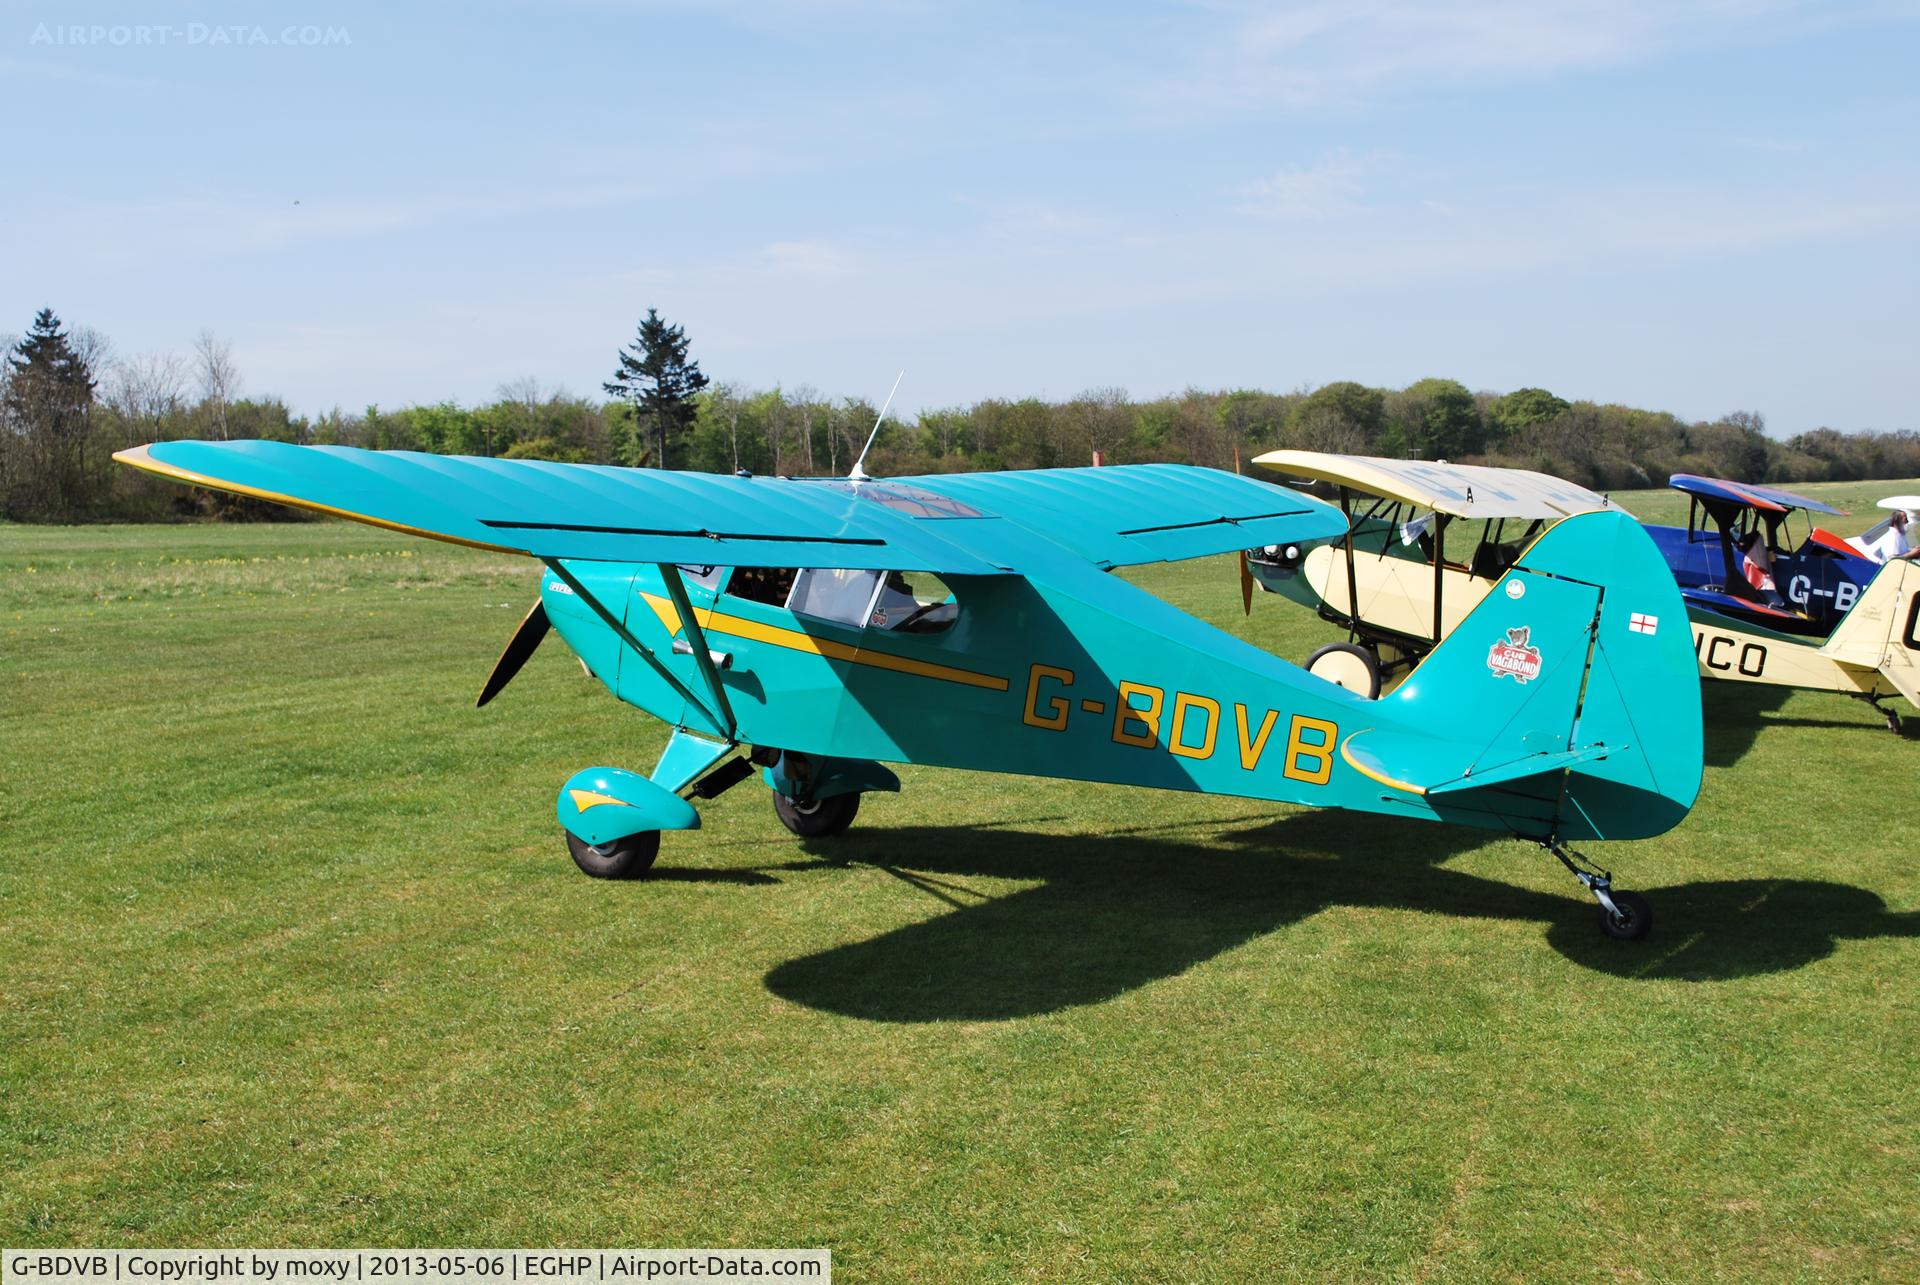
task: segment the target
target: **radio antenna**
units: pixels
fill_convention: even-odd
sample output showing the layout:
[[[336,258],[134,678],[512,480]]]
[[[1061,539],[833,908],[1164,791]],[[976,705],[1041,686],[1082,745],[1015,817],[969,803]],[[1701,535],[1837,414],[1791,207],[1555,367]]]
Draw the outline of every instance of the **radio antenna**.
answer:
[[[869,480],[869,476],[864,469],[864,462],[886,417],[892,401],[904,376],[904,369],[898,374],[865,445],[850,471],[849,478],[854,481]]]

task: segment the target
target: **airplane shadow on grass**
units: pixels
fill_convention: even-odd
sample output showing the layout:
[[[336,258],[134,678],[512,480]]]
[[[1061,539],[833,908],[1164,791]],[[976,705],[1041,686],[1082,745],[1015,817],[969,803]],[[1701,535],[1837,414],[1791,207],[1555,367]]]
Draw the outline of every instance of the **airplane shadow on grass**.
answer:
[[[1779,712],[1795,691],[1786,688],[1727,682],[1703,682],[1702,687],[1704,726],[1704,763],[1709,767],[1731,767],[1749,752],[1764,730],[1775,728],[1814,727],[1857,730],[1862,737],[1891,739],[1885,728],[1883,713],[1861,701],[1851,700],[1838,693],[1818,693],[1819,708],[1831,717],[1782,717]],[[1907,739],[1920,739],[1920,728],[1914,719],[1908,716],[1898,734]],[[1905,709],[1903,704],[1892,702],[1890,708]]]
[[[1772,725],[1776,714],[1792,693],[1786,688],[1722,682],[1702,682],[1704,763],[1709,767],[1731,767],[1752,749],[1762,730]]]
[[[833,861],[876,868],[919,888],[953,909],[873,938],[788,961],[766,974],[770,991],[808,1007],[882,1021],[1001,1020],[1046,1013],[1108,999],[1183,970],[1336,904],[1470,917],[1545,922],[1548,943],[1574,963],[1624,978],[1714,981],[1795,968],[1831,954],[1840,939],[1920,935],[1920,914],[1890,914],[1875,893],[1815,880],[1740,880],[1644,889],[1656,910],[1653,936],[1639,943],[1614,942],[1599,934],[1594,903],[1570,884],[1566,894],[1544,893],[1443,868],[1436,863],[1493,842],[1508,845],[1517,861],[1552,859],[1472,830],[1336,812],[1296,814],[1225,836],[1232,848],[1186,843],[1150,829],[1093,838],[992,829],[920,828],[856,831],[808,850]],[[1042,881],[1039,886],[995,897],[968,888],[968,877]]]

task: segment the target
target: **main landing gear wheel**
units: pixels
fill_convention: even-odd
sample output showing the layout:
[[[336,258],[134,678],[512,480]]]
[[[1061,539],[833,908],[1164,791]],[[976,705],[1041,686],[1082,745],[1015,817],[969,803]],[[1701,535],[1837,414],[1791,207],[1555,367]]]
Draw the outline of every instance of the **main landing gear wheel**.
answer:
[[[1541,842],[1576,878],[1595,898],[1599,907],[1599,925],[1603,935],[1615,940],[1630,941],[1646,938],[1652,926],[1652,910],[1647,900],[1637,893],[1613,888],[1610,873],[1596,867],[1580,854],[1555,840],[1550,839]]]
[[[566,831],[567,844],[576,866],[589,876],[606,879],[636,879],[645,875],[656,859],[660,843],[660,832],[646,831],[616,839],[600,845],[590,845]]]
[[[1381,686],[1381,673],[1378,661],[1367,649],[1352,643],[1333,643],[1319,648],[1308,657],[1305,669],[1315,676],[1370,699],[1378,698]]]
[[[803,838],[827,837],[843,833],[851,824],[859,811],[860,793],[849,793],[821,800],[795,800],[777,792],[773,794],[773,807],[782,824],[792,833]]]

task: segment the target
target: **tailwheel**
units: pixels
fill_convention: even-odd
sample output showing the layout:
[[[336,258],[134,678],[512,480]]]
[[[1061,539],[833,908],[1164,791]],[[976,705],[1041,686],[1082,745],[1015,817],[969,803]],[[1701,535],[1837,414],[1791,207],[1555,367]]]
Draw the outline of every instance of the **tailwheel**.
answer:
[[[1313,675],[1369,699],[1375,699],[1379,696],[1381,684],[1380,664],[1375,656],[1365,648],[1352,643],[1332,643],[1317,649],[1308,658],[1304,668]]]
[[[660,831],[645,831],[596,845],[587,844],[570,832],[566,832],[567,845],[574,861],[581,871],[592,877],[607,879],[636,879],[645,875],[656,859],[660,843]]]
[[[1645,937],[1650,930],[1652,919],[1651,906],[1644,897],[1636,893],[1623,890],[1611,890],[1608,895],[1613,909],[1601,905],[1599,913],[1601,932],[1613,940],[1638,940]]]
[[[1541,842],[1576,878],[1594,896],[1599,908],[1599,925],[1602,933],[1610,939],[1627,941],[1644,939],[1652,927],[1652,911],[1649,902],[1641,894],[1613,888],[1610,872],[1599,869],[1580,854],[1555,840],[1550,839]]]
[[[834,796],[826,799],[793,799],[777,792],[772,795],[775,812],[781,822],[791,833],[804,838],[827,837],[843,833],[851,824],[858,813],[861,795],[857,792]]]

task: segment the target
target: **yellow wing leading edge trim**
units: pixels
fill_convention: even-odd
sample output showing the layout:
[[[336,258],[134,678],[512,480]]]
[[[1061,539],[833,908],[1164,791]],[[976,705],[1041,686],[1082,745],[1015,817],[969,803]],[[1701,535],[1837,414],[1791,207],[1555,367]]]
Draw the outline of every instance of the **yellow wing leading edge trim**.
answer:
[[[215,478],[167,464],[150,456],[150,446],[143,445],[113,453],[113,460],[152,474],[215,490],[252,497],[320,513],[419,537],[505,554],[531,556],[526,549],[475,541],[411,526],[311,501]]]
[[[1354,751],[1353,742],[1372,728],[1353,732],[1341,744],[1341,757],[1352,769],[1375,781],[1394,789],[1420,796],[1426,795],[1428,788],[1400,780],[1387,774],[1376,760],[1369,761],[1370,756],[1364,756],[1365,751]]]

